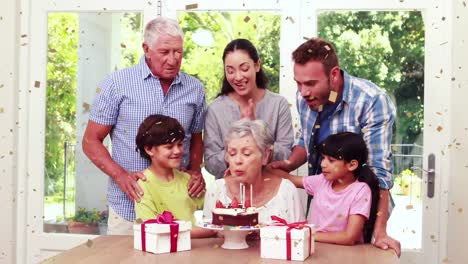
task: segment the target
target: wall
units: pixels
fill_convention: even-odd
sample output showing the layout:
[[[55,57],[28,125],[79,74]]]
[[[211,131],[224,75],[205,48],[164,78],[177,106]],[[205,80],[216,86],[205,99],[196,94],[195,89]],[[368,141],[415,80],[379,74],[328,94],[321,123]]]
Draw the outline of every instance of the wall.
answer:
[[[17,110],[17,88],[18,80],[17,62],[18,48],[20,41],[20,36],[17,25],[19,21],[19,14],[16,1],[2,1],[0,11],[0,30],[2,37],[0,43],[0,129],[0,200],[2,215],[0,219],[0,263],[14,263],[15,242],[16,202],[16,165],[15,167],[16,153],[15,144],[16,138],[15,134],[17,130],[16,122]],[[20,42],[25,44],[27,37],[22,37]]]
[[[468,92],[468,1],[464,0],[457,0],[453,2],[453,14],[451,18],[453,22],[453,40],[448,42],[452,44],[452,83],[450,88],[452,95],[451,106],[452,120],[451,139],[452,145],[450,149],[453,157],[450,163],[449,204],[448,217],[448,238],[447,249],[448,255],[446,259],[440,260],[445,263],[466,263],[466,252],[468,240],[468,199],[466,190],[468,187],[468,117],[466,111]]]

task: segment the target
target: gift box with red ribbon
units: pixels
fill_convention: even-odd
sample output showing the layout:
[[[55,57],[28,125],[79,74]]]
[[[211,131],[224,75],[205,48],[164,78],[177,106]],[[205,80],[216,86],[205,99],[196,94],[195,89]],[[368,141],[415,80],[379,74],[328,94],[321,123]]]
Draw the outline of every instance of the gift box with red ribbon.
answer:
[[[151,219],[144,221],[141,223],[134,224],[134,248],[140,250],[157,254],[190,250],[191,248],[190,231],[192,226],[190,221],[175,221],[172,213],[165,211],[155,219]]]
[[[315,230],[313,225],[307,224],[304,222],[288,223],[283,219],[272,215],[272,219],[276,222],[267,226],[261,228],[260,231],[261,244],[260,248],[261,258],[266,258],[288,260],[304,261],[308,256],[314,252],[314,236]]]

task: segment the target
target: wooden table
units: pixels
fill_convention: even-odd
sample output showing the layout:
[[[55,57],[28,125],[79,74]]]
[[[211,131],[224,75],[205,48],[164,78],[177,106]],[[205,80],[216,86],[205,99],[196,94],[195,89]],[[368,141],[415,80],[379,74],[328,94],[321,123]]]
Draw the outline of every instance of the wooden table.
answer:
[[[100,236],[100,237],[48,259],[44,263],[139,263],[215,263],[230,264],[259,263],[283,263],[287,262],[283,260],[264,259],[260,258],[259,245],[259,241],[249,241],[250,248],[241,250],[227,250],[220,247],[223,241],[222,238],[192,239],[192,250],[175,253],[165,254],[152,254],[133,249],[133,236]],[[305,260],[305,263],[336,263],[340,264],[345,263],[357,263],[361,264],[370,263],[388,264],[399,263],[399,259],[392,250],[384,251],[370,245],[342,246],[320,243],[316,243],[316,250],[314,254]],[[296,261],[291,261],[290,263],[303,263]]]

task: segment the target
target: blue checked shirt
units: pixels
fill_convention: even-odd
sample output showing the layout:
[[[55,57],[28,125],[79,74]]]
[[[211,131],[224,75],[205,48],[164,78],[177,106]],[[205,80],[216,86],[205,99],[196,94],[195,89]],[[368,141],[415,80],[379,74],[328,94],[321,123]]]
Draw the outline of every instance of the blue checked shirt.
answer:
[[[342,132],[353,132],[361,135],[366,142],[369,153],[368,164],[377,175],[379,183],[381,189],[389,189],[393,187],[392,166],[391,160],[392,155],[390,146],[393,134],[393,126],[395,121],[396,111],[395,107],[387,94],[381,89],[369,81],[351,76],[343,71],[344,80],[343,95],[342,100],[334,111],[330,124],[330,134],[334,134]],[[297,108],[299,113],[301,126],[298,141],[296,144],[305,148],[309,152],[309,144],[312,139],[312,133],[315,122],[317,116],[317,112],[312,111],[298,91],[296,95]]]
[[[186,136],[183,142],[184,148],[184,153],[181,165],[186,168],[189,164],[190,141],[192,133],[201,133],[204,125],[204,117],[206,108],[205,95],[202,83],[193,77],[181,72],[176,76],[166,96],[164,96],[162,87],[158,78],[152,74],[143,56],[137,65],[113,73],[100,83],[100,90],[96,97],[91,110],[89,120],[107,126],[114,126],[111,132],[112,150],[112,157],[114,161],[127,171],[132,172],[140,171],[149,167],[149,161],[141,157],[136,150],[135,139],[139,126],[146,117],[153,114],[160,114],[170,116],[177,119],[184,128]],[[120,189],[116,182],[110,176],[107,192],[107,200],[112,209],[126,220],[131,221],[135,220],[134,204]]]

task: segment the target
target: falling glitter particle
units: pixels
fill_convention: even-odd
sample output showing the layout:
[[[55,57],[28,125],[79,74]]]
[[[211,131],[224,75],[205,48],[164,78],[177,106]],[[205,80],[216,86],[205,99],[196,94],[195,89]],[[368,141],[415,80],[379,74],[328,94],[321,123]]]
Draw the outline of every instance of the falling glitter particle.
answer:
[[[198,4],[188,4],[190,5],[186,5],[185,8],[187,10],[195,9],[198,8]]]
[[[89,239],[88,240],[86,243],[86,246],[90,248],[93,246],[93,241]]]

